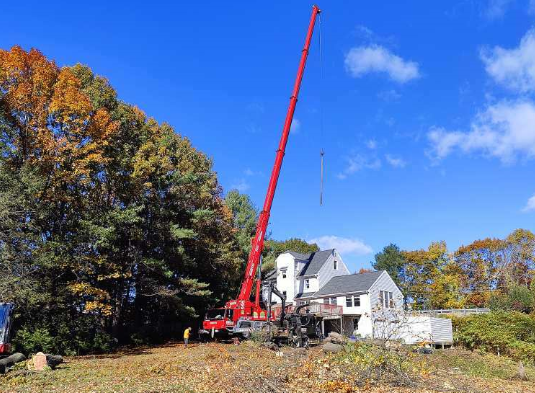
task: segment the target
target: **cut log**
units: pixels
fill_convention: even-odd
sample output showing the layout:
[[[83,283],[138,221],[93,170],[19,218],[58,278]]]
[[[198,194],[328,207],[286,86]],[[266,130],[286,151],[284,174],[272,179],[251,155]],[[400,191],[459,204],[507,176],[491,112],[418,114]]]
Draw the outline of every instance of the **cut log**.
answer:
[[[21,353],[16,353],[12,355],[2,359],[0,359],[0,374],[5,374],[8,368],[13,366],[13,365],[22,361],[26,360],[26,357]]]
[[[33,369],[37,371],[43,371],[46,367],[50,367],[51,369],[55,369],[57,365],[61,364],[63,362],[63,358],[59,355],[55,355],[45,354],[40,352],[33,356],[32,361],[33,365]]]
[[[58,355],[54,355],[46,354],[47,363],[50,368],[55,369],[59,364],[63,363],[63,359],[62,356]]]

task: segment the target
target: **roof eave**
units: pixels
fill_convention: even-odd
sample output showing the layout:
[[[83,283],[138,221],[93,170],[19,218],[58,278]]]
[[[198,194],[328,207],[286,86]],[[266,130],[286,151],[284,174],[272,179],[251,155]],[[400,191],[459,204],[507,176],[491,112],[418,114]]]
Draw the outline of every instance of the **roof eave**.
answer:
[[[369,290],[364,290],[360,291],[351,291],[338,293],[322,294],[314,294],[314,297],[319,298],[329,297],[336,296],[342,296],[350,294],[364,294],[369,293]]]

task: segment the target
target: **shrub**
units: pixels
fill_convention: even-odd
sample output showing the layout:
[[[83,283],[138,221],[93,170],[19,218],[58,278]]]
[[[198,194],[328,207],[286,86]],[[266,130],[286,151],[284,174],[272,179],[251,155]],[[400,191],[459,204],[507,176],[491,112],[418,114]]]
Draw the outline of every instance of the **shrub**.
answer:
[[[510,311],[512,310],[527,313],[534,311],[535,301],[534,292],[526,286],[514,285],[509,288],[506,293],[500,293],[492,295],[489,301],[489,306],[492,310],[497,311],[501,310],[504,311]]]
[[[517,360],[522,360],[528,362],[535,362],[535,316],[521,313],[516,311],[510,312],[500,311],[486,314],[472,315],[473,316],[453,318],[455,334],[454,338],[456,343],[472,350],[477,349],[498,354],[507,355]]]
[[[26,328],[23,328],[17,332],[13,340],[13,345],[15,350],[26,354],[41,352],[49,353],[53,351],[54,347],[54,340],[47,329],[41,328],[31,331]]]
[[[396,385],[412,385],[414,380],[413,374],[414,366],[414,354],[399,346],[390,348],[369,342],[357,342],[344,345],[344,349],[336,355],[335,359],[349,368],[350,373],[359,376],[358,384],[365,385],[376,382],[384,382]]]

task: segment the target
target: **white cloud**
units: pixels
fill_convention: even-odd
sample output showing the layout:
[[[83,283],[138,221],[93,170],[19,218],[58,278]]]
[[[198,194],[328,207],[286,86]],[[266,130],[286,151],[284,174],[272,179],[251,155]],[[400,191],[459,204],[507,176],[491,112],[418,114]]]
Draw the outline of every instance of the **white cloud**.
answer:
[[[531,29],[523,36],[518,47],[511,49],[505,49],[501,47],[496,47],[492,49],[486,49],[481,51],[480,56],[485,65],[487,73],[498,83],[512,90],[522,93],[531,92],[535,91],[535,29]]]
[[[291,133],[298,133],[301,127],[301,123],[299,119],[295,118],[294,118],[291,125],[290,130]]]
[[[376,36],[374,32],[369,28],[363,25],[357,25],[355,30],[357,34],[361,36],[362,38],[370,40],[375,40]]]
[[[367,148],[372,150],[376,149],[377,145],[377,142],[375,140],[371,139],[366,142],[366,146]]]
[[[392,167],[397,168],[402,168],[406,166],[406,161],[405,161],[401,158],[394,157],[388,154],[385,157],[386,160]]]
[[[368,157],[361,155],[357,155],[347,158],[347,166],[344,171],[338,174],[337,177],[342,180],[348,176],[357,172],[364,169],[379,169],[382,165],[381,160],[375,157]]]
[[[488,5],[484,12],[485,17],[491,20],[499,19],[499,18],[503,17],[512,0],[489,0]]]
[[[479,152],[487,156],[499,158],[503,163],[513,163],[518,157],[535,158],[535,107],[534,102],[523,100],[517,101],[502,101],[490,106],[483,112],[477,115],[471,124],[470,130],[466,132],[458,131],[449,131],[442,128],[432,128],[427,135],[431,145],[431,149],[428,153],[433,159],[441,159],[447,156],[456,149],[464,153]]]
[[[238,190],[241,194],[242,193],[246,191],[250,188],[250,186],[244,178],[241,179],[230,187],[232,189]]]
[[[346,238],[334,236],[323,236],[316,238],[308,240],[309,244],[316,243],[322,250],[335,248],[340,254],[368,255],[374,251],[369,245],[365,244],[362,240],[350,238]]]
[[[533,195],[533,196],[529,198],[526,205],[523,209],[522,211],[525,212],[535,211],[535,195]]]
[[[391,90],[387,90],[377,93],[377,97],[382,100],[386,102],[390,102],[397,101],[401,98],[401,94],[396,91],[397,90],[392,89]]]
[[[387,49],[378,45],[353,47],[347,54],[345,60],[346,70],[354,77],[360,77],[368,73],[387,73],[391,79],[399,83],[404,83],[420,77],[419,68],[418,63],[411,61],[407,61],[392,53]]]

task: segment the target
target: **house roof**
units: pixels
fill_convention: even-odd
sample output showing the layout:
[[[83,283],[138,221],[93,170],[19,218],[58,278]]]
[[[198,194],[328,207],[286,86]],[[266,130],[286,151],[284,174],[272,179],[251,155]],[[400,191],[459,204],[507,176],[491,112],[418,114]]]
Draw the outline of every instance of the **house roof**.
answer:
[[[296,259],[303,261],[307,261],[309,260],[312,253],[305,253],[307,254],[300,253],[293,251],[287,250],[286,252],[291,254]]]
[[[301,298],[305,298],[314,297],[312,296],[316,293],[314,292],[302,292],[304,293],[300,293],[295,296],[296,299]]]
[[[274,269],[269,271],[265,274],[264,280],[265,280],[269,281],[276,280],[277,275],[277,271],[278,270]]]
[[[355,274],[338,276],[334,277],[317,292],[314,295],[314,297],[319,297],[323,296],[348,293],[361,292],[368,291],[371,287],[383,272],[383,271],[372,272]]]
[[[309,276],[317,274],[321,268],[328,259],[333,253],[335,249],[331,249],[327,250],[321,251],[309,254],[308,263],[304,267],[299,274],[301,276]],[[296,256],[292,252],[292,255]]]

